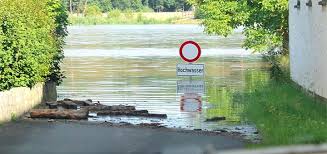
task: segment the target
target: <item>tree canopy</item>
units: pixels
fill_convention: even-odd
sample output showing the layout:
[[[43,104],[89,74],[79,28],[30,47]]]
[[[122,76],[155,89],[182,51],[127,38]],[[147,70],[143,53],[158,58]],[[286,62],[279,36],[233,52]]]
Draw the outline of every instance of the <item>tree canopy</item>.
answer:
[[[288,0],[188,0],[199,9],[204,19],[203,24],[205,27],[205,31],[212,34],[227,36],[233,32],[235,28],[243,27],[246,38],[244,43],[244,47],[254,50],[256,52],[266,52],[277,51],[287,55],[288,51]]]

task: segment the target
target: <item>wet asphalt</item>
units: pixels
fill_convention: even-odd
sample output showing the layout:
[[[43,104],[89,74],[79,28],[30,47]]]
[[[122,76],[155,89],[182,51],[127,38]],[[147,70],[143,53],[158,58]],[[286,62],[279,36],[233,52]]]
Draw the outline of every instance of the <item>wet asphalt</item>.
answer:
[[[216,150],[237,149],[244,147],[244,143],[240,140],[236,138],[225,136],[209,135],[201,133],[188,133],[163,129],[120,127],[113,127],[104,125],[84,124],[64,122],[30,121],[23,121],[8,123],[0,126],[0,154],[43,154],[47,153],[70,154],[74,154],[119,153],[149,153],[172,154],[177,153],[198,154]]]

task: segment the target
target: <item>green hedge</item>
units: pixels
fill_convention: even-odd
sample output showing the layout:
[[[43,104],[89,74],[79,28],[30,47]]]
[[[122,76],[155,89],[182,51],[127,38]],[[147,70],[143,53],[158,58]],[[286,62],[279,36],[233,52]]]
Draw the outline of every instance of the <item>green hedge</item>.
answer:
[[[63,76],[60,70],[59,64],[63,58],[62,47],[64,43],[64,38],[67,34],[67,14],[60,0],[0,0],[0,90],[7,90],[13,87],[31,87],[38,82],[50,80],[60,83]]]

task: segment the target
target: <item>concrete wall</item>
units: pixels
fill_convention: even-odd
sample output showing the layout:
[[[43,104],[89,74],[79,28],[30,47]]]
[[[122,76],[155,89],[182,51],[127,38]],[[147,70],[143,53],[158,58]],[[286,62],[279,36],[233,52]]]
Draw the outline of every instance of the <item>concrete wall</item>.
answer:
[[[8,91],[6,91],[0,92],[0,122],[3,122],[11,120],[12,115],[19,116],[23,114],[36,105],[39,104],[44,101],[52,101],[57,99],[56,84],[50,82],[45,84],[41,83],[40,83],[36,85],[32,88],[21,87],[19,88],[14,88]]]
[[[310,0],[300,0],[301,4],[300,9],[295,8],[293,6],[297,4],[297,0],[289,0],[290,14],[289,18],[290,32],[290,56],[291,76],[293,80],[303,87],[315,93],[320,96],[327,98],[327,7],[325,6],[318,5],[319,0],[312,0],[312,7],[309,7],[305,4]]]

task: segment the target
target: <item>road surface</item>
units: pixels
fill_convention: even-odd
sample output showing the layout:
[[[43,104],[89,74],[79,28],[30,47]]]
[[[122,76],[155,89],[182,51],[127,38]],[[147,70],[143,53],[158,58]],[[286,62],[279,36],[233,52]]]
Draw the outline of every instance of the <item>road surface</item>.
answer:
[[[104,153],[159,153],[163,154],[184,153],[192,154],[193,153],[202,153],[211,149],[216,149],[221,150],[242,148],[245,144],[238,139],[232,137],[211,135],[200,133],[189,133],[164,129],[120,127],[114,127],[97,124],[88,124],[69,122],[53,122],[41,121],[24,120],[6,124],[0,126],[0,154],[34,154],[57,153],[63,154],[66,153],[83,153],[87,154]]]

